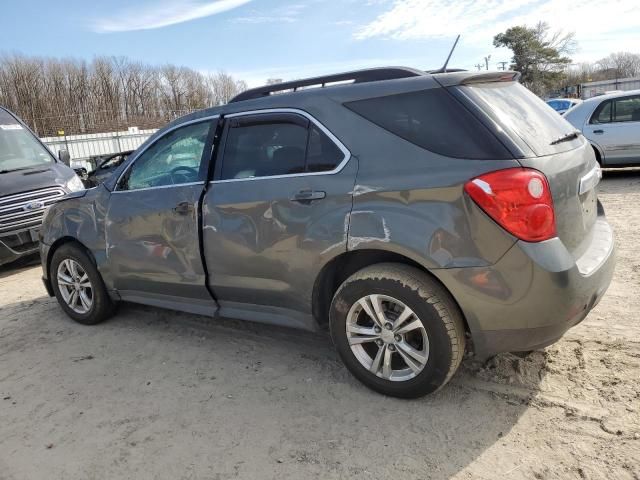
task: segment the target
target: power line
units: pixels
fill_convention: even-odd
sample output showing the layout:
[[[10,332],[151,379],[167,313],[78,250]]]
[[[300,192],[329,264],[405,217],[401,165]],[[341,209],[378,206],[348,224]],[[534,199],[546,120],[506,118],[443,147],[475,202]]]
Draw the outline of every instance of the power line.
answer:
[[[479,63],[474,65],[477,69],[479,72],[482,69],[483,65],[484,64]]]
[[[501,65],[501,67],[497,67],[501,70],[506,70],[506,65],[510,62],[502,61],[501,62],[497,62],[497,64]]]

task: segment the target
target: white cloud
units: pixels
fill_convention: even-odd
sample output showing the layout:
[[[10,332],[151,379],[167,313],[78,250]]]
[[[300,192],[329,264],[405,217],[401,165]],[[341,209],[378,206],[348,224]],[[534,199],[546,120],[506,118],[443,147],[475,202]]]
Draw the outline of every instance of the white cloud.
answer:
[[[248,15],[234,18],[233,21],[237,23],[252,24],[277,23],[293,23],[299,20],[300,15],[307,5],[301,4],[292,4],[290,5],[272,10],[267,13],[263,13],[255,10],[252,10]]]
[[[555,30],[574,31],[579,44],[582,48],[581,55],[585,56],[584,47],[594,50],[594,56],[605,52],[627,50],[640,51],[640,0],[612,0],[605,2],[598,0],[582,0],[578,2],[566,0],[396,0],[382,14],[355,32],[355,38],[360,39],[379,37],[406,40],[425,39],[437,37],[454,37],[459,32],[466,43],[491,45],[493,36],[514,25],[533,25],[539,21],[545,21]],[[593,42],[597,38],[601,43]],[[591,58],[590,51],[586,55]]]
[[[187,0],[177,1],[154,2],[142,8],[130,8],[119,11],[113,17],[100,19],[93,22],[93,30],[102,33],[154,29],[176,24],[221,13],[239,7],[248,3],[253,0],[220,0],[203,2],[195,0]]]

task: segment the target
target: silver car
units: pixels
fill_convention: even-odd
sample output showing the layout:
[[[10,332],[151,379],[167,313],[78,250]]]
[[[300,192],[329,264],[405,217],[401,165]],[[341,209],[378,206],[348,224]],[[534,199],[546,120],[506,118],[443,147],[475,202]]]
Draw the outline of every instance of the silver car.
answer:
[[[592,145],[599,163],[604,167],[622,167],[640,165],[640,90],[634,90],[595,97],[587,100],[569,111],[564,115],[565,119],[582,132]]]

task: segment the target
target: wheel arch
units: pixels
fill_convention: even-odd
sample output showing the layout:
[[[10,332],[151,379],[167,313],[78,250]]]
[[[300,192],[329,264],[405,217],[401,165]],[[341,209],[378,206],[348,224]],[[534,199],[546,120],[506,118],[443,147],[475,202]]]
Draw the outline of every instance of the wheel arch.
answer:
[[[97,263],[92,251],[76,238],[68,235],[60,238],[55,241],[51,246],[48,251],[46,262],[46,266],[47,272],[49,279],[51,278],[51,270],[50,272],[51,263],[54,253],[62,246],[66,244],[75,244],[83,250],[97,268]]]
[[[361,250],[347,251],[333,258],[322,268],[315,281],[312,296],[312,309],[313,317],[321,328],[326,329],[328,325],[329,311],[331,302],[336,291],[347,278],[359,270],[372,265],[382,263],[397,263],[412,266],[423,272],[432,280],[440,285],[449,293],[461,312],[466,332],[470,331],[467,321],[459,304],[446,286],[424,266],[408,257],[398,253],[390,251],[373,249],[363,249]]]
[[[604,160],[604,156],[602,151],[599,146],[592,142],[590,142],[590,144],[593,149],[598,163],[601,167],[605,164],[603,162]]]

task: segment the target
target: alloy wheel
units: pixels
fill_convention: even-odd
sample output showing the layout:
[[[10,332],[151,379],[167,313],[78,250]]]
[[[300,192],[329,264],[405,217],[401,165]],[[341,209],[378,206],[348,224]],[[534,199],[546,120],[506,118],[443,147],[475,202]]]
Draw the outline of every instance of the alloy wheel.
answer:
[[[57,270],[57,281],[60,293],[67,306],[77,313],[81,314],[85,314],[90,311],[93,303],[93,288],[87,273],[77,261],[67,258],[60,263]]]
[[[346,333],[351,350],[362,366],[380,378],[392,381],[404,381],[412,379],[422,371],[427,363],[429,355],[429,341],[424,325],[418,316],[404,303],[390,296],[373,294],[363,297],[355,302],[348,313],[346,323]]]

